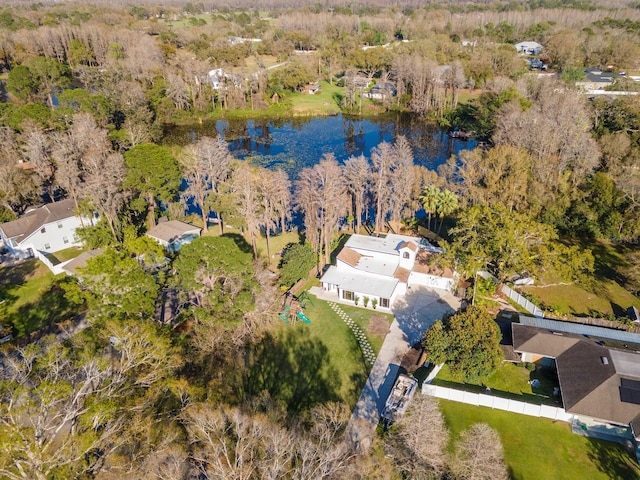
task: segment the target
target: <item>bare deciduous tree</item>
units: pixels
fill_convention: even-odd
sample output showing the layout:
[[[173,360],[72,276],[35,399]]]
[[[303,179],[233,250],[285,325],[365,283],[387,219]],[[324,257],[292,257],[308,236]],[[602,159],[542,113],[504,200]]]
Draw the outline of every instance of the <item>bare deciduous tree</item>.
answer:
[[[340,219],[345,216],[346,190],[342,169],[332,154],[325,154],[317,165],[311,168],[306,168],[301,171],[296,186],[296,194],[298,209],[304,213],[304,221],[307,237],[318,256],[324,251],[324,262],[329,264],[333,235],[337,232]]]
[[[452,468],[458,478],[466,480],[507,480],[509,476],[503,458],[503,449],[498,432],[485,423],[479,423],[472,426],[461,434]]]
[[[235,198],[239,215],[243,218],[253,251],[254,258],[258,258],[257,241],[257,237],[259,233],[259,218],[261,211],[261,206],[259,200],[258,184],[259,180],[251,166],[246,162],[240,162],[232,174],[231,183],[231,189]]]
[[[55,169],[51,154],[52,150],[51,137],[41,128],[34,124],[29,124],[22,135],[22,152],[23,158],[33,166],[34,172],[39,178],[51,201],[55,201],[54,194],[54,177]]]
[[[416,394],[406,415],[399,421],[385,441],[385,449],[392,455],[394,464],[408,478],[431,478],[438,479],[447,471],[448,459],[447,447],[449,440],[449,432],[446,426],[437,401],[432,397],[426,395]]]
[[[414,181],[413,172],[414,159],[410,144],[404,136],[399,136],[393,146],[393,165],[392,165],[389,179],[391,188],[393,192],[391,199],[391,218],[397,225],[400,222],[403,212],[410,202],[411,189]]]
[[[356,223],[356,232],[360,232],[363,214],[366,207],[365,200],[368,189],[368,185],[370,178],[370,168],[369,161],[362,155],[357,157],[351,157],[345,161],[343,170],[347,191],[351,197],[351,204]]]
[[[188,185],[186,193],[194,198],[200,208],[205,232],[208,231],[208,223],[209,211],[207,199],[209,195],[218,193],[219,184],[227,179],[230,173],[232,157],[224,140],[207,137],[202,137],[199,141],[185,149],[180,159],[183,166]],[[221,235],[223,229],[221,217],[218,215],[220,230]]]
[[[267,249],[267,257],[271,259],[270,242],[271,230],[277,228],[278,220],[282,220],[282,227],[284,232],[284,222],[283,218],[290,210],[290,182],[285,172],[281,170],[274,171],[262,168],[258,172],[260,179],[258,183],[259,196],[262,208],[260,212],[259,223],[265,230]]]

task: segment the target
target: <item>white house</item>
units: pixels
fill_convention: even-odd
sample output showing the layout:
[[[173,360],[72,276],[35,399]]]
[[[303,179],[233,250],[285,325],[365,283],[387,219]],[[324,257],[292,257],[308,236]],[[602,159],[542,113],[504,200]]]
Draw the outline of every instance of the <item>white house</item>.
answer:
[[[526,41],[515,44],[516,52],[528,55],[537,55],[541,53],[543,46],[535,41]]]
[[[453,272],[449,270],[438,270],[428,266],[428,256],[442,252],[421,238],[392,234],[383,237],[378,237],[354,234],[347,241],[337,257],[336,266],[330,266],[321,278],[322,287],[325,292],[334,293],[340,299],[353,300],[357,297],[363,301],[366,296],[373,302],[374,298],[378,306],[383,309],[390,309],[397,297],[404,295],[409,285],[419,285],[450,290],[454,283]]]
[[[92,219],[78,216],[74,213],[75,205],[73,199],[67,199],[28,210],[23,216],[16,220],[0,224],[0,236],[9,250],[15,255],[27,255],[32,256],[38,252],[53,253],[74,246],[82,245],[77,237],[76,230],[84,226],[93,225]]]
[[[196,238],[200,236],[201,228],[189,224],[184,222],[171,220],[173,221],[163,221],[148,231],[146,235],[153,239],[162,245],[168,250],[176,252],[180,249],[182,245],[188,244]]]

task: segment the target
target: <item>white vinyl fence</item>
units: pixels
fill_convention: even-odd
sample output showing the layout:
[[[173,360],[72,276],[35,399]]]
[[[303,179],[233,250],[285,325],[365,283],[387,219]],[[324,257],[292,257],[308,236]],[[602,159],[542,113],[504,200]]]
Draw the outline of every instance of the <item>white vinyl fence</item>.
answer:
[[[486,394],[473,393],[455,389],[428,384],[424,383],[422,389],[422,393],[428,395],[439,398],[464,403],[477,406],[482,406],[536,417],[540,417],[572,423],[574,416],[568,413],[562,408],[545,405],[532,404],[516,400],[508,399]]]
[[[544,313],[542,309],[541,309],[523,296],[506,285],[502,285],[502,292],[509,298],[517,303],[534,316],[544,318]]]

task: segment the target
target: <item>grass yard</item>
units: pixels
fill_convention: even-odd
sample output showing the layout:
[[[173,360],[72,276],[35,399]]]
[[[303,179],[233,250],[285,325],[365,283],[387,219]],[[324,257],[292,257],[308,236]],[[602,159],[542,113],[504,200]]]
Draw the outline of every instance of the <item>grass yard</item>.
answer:
[[[272,235],[270,238],[270,244],[271,258],[269,262],[270,269],[275,271],[279,265],[280,259],[279,254],[286,245],[290,243],[297,243],[301,240],[298,231],[290,231],[282,234]],[[267,254],[266,237],[260,235],[257,239],[257,248],[260,259],[266,259]],[[215,236],[219,236],[219,229],[217,225],[210,225],[208,233],[202,235]],[[227,226],[224,233],[239,233],[238,229]],[[194,217],[193,220],[188,219],[191,223],[199,225],[202,223],[199,218]],[[249,242],[249,240],[245,235],[245,239]]]
[[[620,445],[584,437],[572,433],[569,424],[481,407],[477,407],[450,401],[440,400],[440,406],[454,441],[458,439],[461,432],[475,423],[485,422],[499,432],[504,449],[504,457],[513,479],[522,480],[535,480],[546,479],[563,480],[584,479],[595,480],[616,479],[627,480],[640,478],[640,470],[634,458]]]
[[[333,311],[327,303],[312,297],[313,305],[309,304],[304,313],[311,321],[310,325],[300,322],[290,325],[281,325],[273,335],[255,347],[252,355],[248,389],[253,396],[263,390],[269,391],[273,399],[281,403],[290,412],[296,413],[319,403],[330,401],[342,401],[353,407],[359,397],[370,369],[351,330]],[[370,317],[380,313],[351,307],[344,307],[344,309],[366,333]],[[372,347],[377,354],[382,343],[381,339],[368,335]],[[386,314],[385,318],[389,323],[392,317]]]
[[[84,248],[78,247],[71,247],[54,253],[47,253],[46,256],[54,265],[70,260],[76,257],[88,249]]]
[[[56,322],[68,319],[76,314],[65,299],[61,290],[55,284],[55,279],[52,273],[39,261],[33,259],[11,267],[4,267],[0,269],[0,296],[4,301],[0,306],[0,321],[5,328],[10,328],[15,338],[24,337],[37,330]]]
[[[432,383],[439,386],[455,388],[477,393],[484,393],[485,387],[489,387],[495,396],[514,399],[531,403],[558,406],[560,402],[553,396],[553,387],[557,385],[556,380],[545,370],[539,368],[533,372],[509,362],[504,362],[496,371],[481,384],[466,383],[461,376],[453,375],[446,364],[442,369]],[[541,387],[533,388],[528,382],[533,379],[538,379]]]
[[[319,92],[314,95],[295,93],[289,94],[287,97],[291,103],[293,112],[303,112],[307,115],[336,115],[340,113],[340,108],[341,100],[345,92],[345,88],[332,85],[325,81],[323,81]]]
[[[627,308],[633,305],[640,308],[640,298],[636,297],[623,287],[624,281],[623,269],[628,265],[625,255],[628,251],[628,247],[600,241],[595,241],[579,246],[591,249],[595,259],[595,270],[593,278],[593,284],[587,288],[576,284],[564,285],[559,285],[557,279],[543,279],[542,285],[526,287],[522,290],[538,301],[541,307],[560,315],[591,316],[624,316]],[[551,284],[547,288],[544,284]]]
[[[368,365],[353,333],[340,317],[330,308],[327,302],[312,297],[314,304],[306,306],[305,315],[312,321],[311,325],[307,325],[300,322],[293,328],[307,328],[311,336],[314,340],[323,344],[327,347],[329,361],[337,372],[340,379],[340,385],[339,394],[340,398],[352,407],[355,406],[370,370],[370,365]],[[354,320],[366,335],[376,356],[384,340],[368,333],[369,320],[374,315],[379,315],[378,312],[348,306],[340,305],[343,310]],[[383,314],[390,325],[393,316]]]

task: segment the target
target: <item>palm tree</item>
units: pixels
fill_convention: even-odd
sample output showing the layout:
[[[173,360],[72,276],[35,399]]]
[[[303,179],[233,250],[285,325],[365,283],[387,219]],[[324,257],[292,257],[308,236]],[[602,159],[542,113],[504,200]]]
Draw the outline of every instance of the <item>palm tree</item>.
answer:
[[[458,198],[456,194],[451,191],[447,189],[439,193],[439,197],[437,202],[437,206],[436,210],[440,219],[440,224],[437,232],[439,235],[443,224],[444,217],[449,215],[453,213],[458,207]]]
[[[431,215],[436,212],[440,198],[440,191],[436,186],[431,185],[425,187],[421,196],[420,199],[424,208],[428,215],[428,224],[427,228],[431,231]]]

